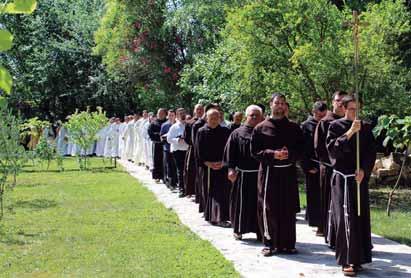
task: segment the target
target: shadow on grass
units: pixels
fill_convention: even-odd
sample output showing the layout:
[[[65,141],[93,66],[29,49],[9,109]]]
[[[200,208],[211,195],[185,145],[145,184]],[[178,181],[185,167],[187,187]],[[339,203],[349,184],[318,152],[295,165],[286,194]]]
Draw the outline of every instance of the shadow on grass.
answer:
[[[53,200],[43,199],[32,199],[34,200],[24,201],[18,201],[13,204],[13,207],[22,208],[27,208],[37,210],[46,209],[54,207],[55,207],[59,204],[57,202]]]
[[[0,243],[2,243],[8,245],[21,245],[19,246],[25,245],[29,243],[30,242],[23,237],[29,237],[32,239],[39,236],[39,234],[32,234],[26,233],[22,231],[15,233],[15,231],[8,231],[5,227],[5,226],[0,224]]]
[[[107,166],[103,167],[96,167],[85,170],[81,170],[77,168],[75,169],[66,169],[63,171],[55,169],[48,169],[50,170],[42,169],[26,169],[22,171],[25,173],[55,173],[74,172],[88,172],[86,171],[93,172],[104,172],[108,170],[112,170],[120,172],[124,172],[119,168],[117,168],[113,166]]]

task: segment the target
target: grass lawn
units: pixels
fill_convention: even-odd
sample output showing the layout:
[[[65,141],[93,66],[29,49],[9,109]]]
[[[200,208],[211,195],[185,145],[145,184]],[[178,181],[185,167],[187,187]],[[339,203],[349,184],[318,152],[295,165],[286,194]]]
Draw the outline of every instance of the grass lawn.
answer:
[[[391,216],[388,217],[386,213],[386,207],[388,198],[389,188],[380,188],[376,189],[370,189],[370,197],[371,219],[372,233],[376,234],[407,245],[411,246],[411,189],[400,189],[395,196],[394,199],[391,212]],[[302,208],[306,208],[306,195],[304,191],[304,185],[300,185],[300,200]]]
[[[41,171],[37,168],[27,167],[19,177],[16,189],[6,194],[6,209],[4,218],[0,223],[0,277],[185,277],[239,277],[234,268],[209,242],[202,240],[180,223],[175,213],[167,209],[156,200],[153,194],[138,184],[136,180],[120,169],[103,169],[110,164],[99,159],[92,159],[92,167],[101,168],[86,172],[77,171],[77,166],[73,158],[64,161],[65,173]]]

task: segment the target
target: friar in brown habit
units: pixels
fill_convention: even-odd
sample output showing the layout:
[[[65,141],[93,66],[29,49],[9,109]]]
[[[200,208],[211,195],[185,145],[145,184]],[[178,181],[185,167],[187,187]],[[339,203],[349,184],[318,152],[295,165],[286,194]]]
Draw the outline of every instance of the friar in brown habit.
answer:
[[[329,126],[331,122],[344,116],[345,111],[342,103],[342,99],[347,93],[343,91],[336,91],[333,95],[333,102],[332,100],[333,112],[329,111],[325,117],[318,123],[314,136],[314,149],[319,161],[320,173],[321,204],[321,213],[319,229],[316,234],[320,236],[325,235],[325,241],[331,249],[335,247],[335,231],[331,230],[333,218],[332,218],[330,206],[331,193],[330,182],[333,170],[330,163],[328,153],[326,146],[326,138]]]
[[[331,181],[331,190],[332,212],[336,234],[335,248],[337,263],[343,267],[344,276],[355,276],[356,272],[362,269],[361,264],[370,263],[372,255],[371,252],[372,246],[371,239],[370,216],[368,185],[369,178],[376,159],[376,146],[371,126],[367,123],[355,119],[356,111],[358,108],[354,98],[350,96],[345,96],[342,101],[345,108],[345,117],[341,119],[334,121],[330,124],[326,141],[331,163],[334,168]],[[360,170],[356,172],[356,140],[358,131],[360,139]],[[357,182],[360,182],[360,216],[358,216],[357,207]]]
[[[223,163],[224,148],[226,144],[229,134],[228,128],[221,126],[221,114],[219,110],[215,109],[207,110],[207,124],[198,130],[197,137],[199,165],[203,168],[203,193],[206,193],[205,200],[205,205],[204,216],[205,220],[215,225],[219,225],[225,227],[229,227],[229,193],[230,185],[227,176],[227,170]]]
[[[302,165],[305,175],[305,180],[307,200],[307,207],[305,216],[309,226],[317,227],[317,235],[322,235],[321,207],[320,180],[318,157],[316,155],[314,149],[314,133],[319,121],[327,114],[327,106],[325,102],[321,101],[318,101],[313,104],[312,114],[300,125],[303,133],[305,145],[304,150],[304,156]]]
[[[198,150],[197,137],[198,130],[206,124],[206,115],[204,114],[202,118],[198,119],[192,126],[191,136],[194,155],[194,163],[196,168],[195,185],[195,200],[199,205],[199,211],[200,213],[204,212],[206,195],[208,195],[204,191],[202,186],[203,184],[203,168],[199,162]],[[206,113],[208,110],[220,107],[216,104],[211,103],[205,106],[205,111]]]
[[[258,185],[257,218],[259,228],[263,235],[263,242],[266,247],[262,250],[263,256],[270,256],[278,252],[283,252],[289,254],[293,254],[297,252],[295,248],[296,238],[296,214],[299,210],[299,197],[296,167],[296,162],[302,158],[304,145],[302,132],[298,124],[290,121],[285,117],[286,105],[286,100],[284,95],[275,92],[272,97],[270,103],[272,113],[271,117],[256,126],[253,132],[251,142],[251,150],[252,154],[260,163],[258,178]]]
[[[228,168],[228,178],[232,184],[230,199],[230,217],[234,232],[234,238],[239,240],[242,239],[242,234],[249,233],[257,233],[257,238],[261,240],[262,236],[258,232],[256,217],[257,201],[257,186],[259,162],[252,157],[250,149],[251,137],[254,127],[263,120],[262,110],[259,106],[251,105],[246,110],[246,119],[245,123],[233,131],[229,138],[225,148],[224,162]]]
[[[153,165],[152,176],[154,180],[158,183],[162,179],[164,178],[163,171],[163,143],[160,136],[161,126],[166,121],[167,110],[163,108],[160,108],[157,113],[157,119],[150,124],[148,128],[148,134],[150,138],[153,143]]]
[[[194,108],[194,115],[192,119],[186,122],[184,136],[185,141],[189,146],[186,156],[185,161],[184,174],[185,194],[188,196],[195,195],[196,191],[195,190],[195,179],[197,171],[196,170],[194,155],[194,151],[192,139],[192,128],[194,123],[198,120],[203,117],[204,113],[204,108],[202,104],[197,104]]]

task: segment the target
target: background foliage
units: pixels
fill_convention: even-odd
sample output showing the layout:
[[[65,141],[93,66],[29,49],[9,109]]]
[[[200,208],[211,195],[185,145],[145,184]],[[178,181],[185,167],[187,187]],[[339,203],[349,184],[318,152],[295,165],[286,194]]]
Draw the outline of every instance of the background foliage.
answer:
[[[360,9],[362,22],[367,22],[361,28],[361,97],[365,104],[363,112],[368,119],[379,115],[394,113],[400,116],[410,113],[410,76],[411,56],[410,1],[380,0],[376,1],[302,0],[281,1],[223,0],[212,1],[188,0],[101,0],[57,1],[46,0],[39,2],[38,8],[31,16],[2,14],[0,20],[14,36],[14,46],[6,53],[1,54],[3,64],[9,68],[14,78],[14,86],[8,98],[9,103],[25,116],[51,120],[64,119],[78,108],[83,110],[87,107],[102,106],[110,117],[144,109],[154,110],[161,106],[168,107],[183,106],[189,108],[197,101],[217,101],[230,111],[243,109],[252,102],[266,103],[272,91],[284,91],[292,104],[292,117],[302,120],[309,111],[311,103],[318,99],[330,100],[331,95],[336,89],[353,90],[353,72],[352,61],[353,51],[351,30],[347,23],[351,21],[352,9]]]

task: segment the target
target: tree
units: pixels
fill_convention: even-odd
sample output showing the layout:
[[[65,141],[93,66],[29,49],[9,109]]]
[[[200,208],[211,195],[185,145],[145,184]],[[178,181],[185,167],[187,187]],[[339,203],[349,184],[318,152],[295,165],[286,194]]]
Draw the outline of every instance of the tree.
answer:
[[[351,21],[351,11],[347,10],[341,11],[328,1],[292,0],[294,1],[263,1],[253,2],[233,10],[228,14],[226,27],[222,33],[222,40],[213,52],[196,57],[194,64],[184,70],[180,84],[184,90],[193,90],[197,98],[212,101],[217,97],[222,101],[229,100],[224,104],[231,109],[242,109],[252,102],[267,102],[272,91],[284,91],[290,100],[292,111],[299,111],[296,117],[304,117],[301,111],[310,112],[311,103],[319,99],[329,100],[333,92],[338,89],[353,90],[353,68],[352,63],[353,49],[351,28],[344,28],[345,23]],[[361,78],[361,96],[366,104],[363,111],[366,116],[371,117],[382,111],[408,112],[409,95],[407,91],[407,86],[410,75],[409,71],[399,62],[397,38],[409,30],[409,14],[402,2],[383,1],[378,4],[369,5],[360,17],[369,24],[361,29],[361,42],[362,50],[360,74]]]
[[[378,118],[378,122],[377,126],[373,130],[375,136],[385,136],[383,143],[384,147],[387,147],[388,143],[392,143],[396,151],[402,151],[403,155],[402,162],[399,174],[395,184],[394,185],[388,195],[387,210],[387,215],[390,216],[392,201],[395,193],[398,188],[399,190],[400,183],[405,165],[407,161],[408,156],[411,152],[411,116],[407,116],[403,118],[400,118],[396,115],[383,115]]]
[[[7,180],[10,175],[13,177],[12,188],[16,185],[16,177],[21,170],[25,160],[25,151],[20,142],[20,132],[19,127],[20,123],[20,119],[12,115],[6,104],[0,104],[0,220],[3,215],[3,206],[4,198],[7,188]]]
[[[0,4],[0,15],[7,14],[29,14],[33,12],[36,8],[37,2],[33,0],[17,0],[10,2],[9,4],[7,0],[6,3]],[[12,77],[9,72],[4,66],[0,64],[0,102],[4,102],[5,95],[11,92],[13,82]],[[13,35],[6,29],[2,26],[0,30],[0,52],[6,51],[11,49],[13,45]]]
[[[98,138],[97,139],[97,134],[100,129],[104,127],[107,123],[107,118],[101,107],[98,107],[96,112],[91,112],[89,110],[81,112],[76,111],[75,113],[69,116],[69,119],[65,126],[68,130],[68,134],[69,140],[80,147],[80,150],[78,154],[79,161],[79,165],[81,170],[87,170],[88,165],[86,152],[88,148],[90,148]]]
[[[51,121],[64,120],[66,116],[74,113],[76,108],[84,110],[88,106],[94,107],[103,106],[108,109],[110,114],[122,114],[127,107],[132,107],[135,101],[126,89],[126,83],[109,77],[101,63],[100,57],[92,56],[92,47],[94,47],[94,33],[99,24],[99,19],[104,9],[104,0],[82,0],[76,1],[54,0],[45,0],[40,2],[37,10],[29,17],[21,16],[13,17],[7,16],[3,17],[4,24],[15,34],[15,45],[4,58],[11,64],[11,72],[15,79],[15,87],[8,98],[9,103],[23,114],[25,118],[37,117]]]

